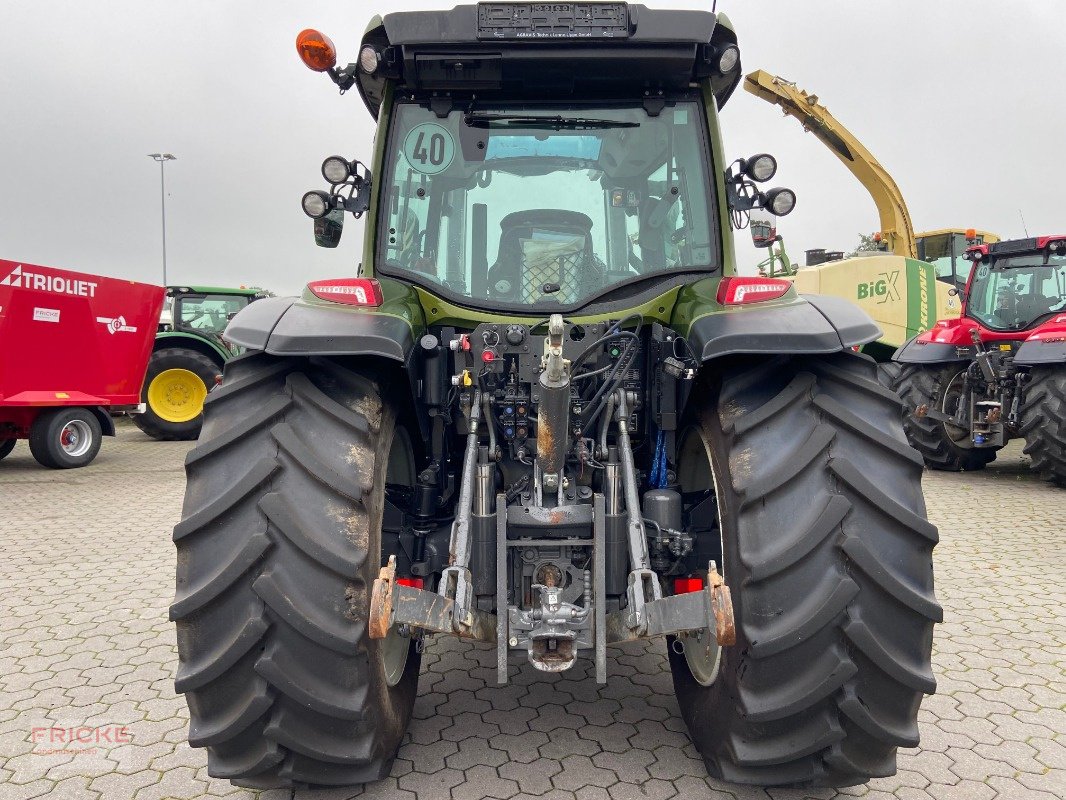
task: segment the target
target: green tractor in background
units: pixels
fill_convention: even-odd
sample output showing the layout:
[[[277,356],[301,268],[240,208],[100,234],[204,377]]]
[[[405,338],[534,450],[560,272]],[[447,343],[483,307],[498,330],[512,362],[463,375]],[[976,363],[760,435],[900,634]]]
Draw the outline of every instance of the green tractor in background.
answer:
[[[167,301],[162,312],[153,352],[149,362],[142,391],[142,401],[146,407],[145,413],[132,415],[133,422],[145,433],[158,440],[193,440],[199,436],[202,423],[203,406],[208,393],[216,384],[226,362],[240,353],[243,349],[223,339],[223,332],[234,315],[255,300],[271,295],[259,288],[231,288],[172,286],[167,288]]]

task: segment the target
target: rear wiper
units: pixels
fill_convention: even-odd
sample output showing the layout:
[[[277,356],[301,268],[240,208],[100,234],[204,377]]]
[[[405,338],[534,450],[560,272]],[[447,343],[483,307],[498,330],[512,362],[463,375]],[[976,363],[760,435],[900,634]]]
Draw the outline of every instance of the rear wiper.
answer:
[[[623,128],[640,127],[638,122],[587,118],[572,118],[560,116],[538,116],[497,113],[471,112],[465,116],[464,121],[467,126],[489,128],[493,123],[508,127],[521,127],[550,130],[572,129],[579,130]]]

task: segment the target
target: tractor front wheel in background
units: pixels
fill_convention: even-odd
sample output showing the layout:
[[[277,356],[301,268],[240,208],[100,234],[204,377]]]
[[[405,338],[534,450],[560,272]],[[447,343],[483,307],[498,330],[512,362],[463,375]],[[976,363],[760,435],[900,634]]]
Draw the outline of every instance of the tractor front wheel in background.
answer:
[[[1030,456],[1032,469],[1045,479],[1066,488],[1066,367],[1034,368],[1026,386],[1021,411],[1020,435],[1025,438],[1026,444],[1023,452]]]
[[[177,591],[170,617],[176,622],[179,662],[175,689],[186,696],[190,712],[189,743],[208,750],[208,774],[251,788],[363,784],[386,776],[409,720],[416,694],[420,657],[415,640],[393,629],[385,639],[369,639],[367,627],[371,587],[383,562],[381,527],[387,486],[413,486],[417,469],[411,439],[396,421],[394,405],[384,401],[375,378],[328,359],[277,358],[251,353],[227,363],[225,384],[208,398],[201,440],[186,459],[187,485],[182,519],[173,532],[177,551]]]
[[[0,439],[0,460],[2,460],[12,452],[16,444],[17,440],[15,439]]]
[[[720,538],[722,573],[732,593],[738,642],[719,650],[708,642],[674,642],[669,654],[677,699],[692,739],[714,777],[739,784],[836,787],[855,785],[896,772],[896,748],[918,745],[917,713],[923,696],[936,690],[930,659],[934,624],[943,618],[934,596],[932,551],[939,534],[926,517],[920,456],[905,442],[896,395],[879,385],[875,364],[861,355],[844,354],[820,357],[779,358],[736,367],[703,385],[704,406],[688,417],[679,446],[678,478],[683,497],[717,496],[717,519],[701,519],[697,526]]]
[[[145,433],[158,440],[194,440],[199,436],[202,424],[204,404],[208,393],[221,369],[212,359],[197,351],[184,348],[164,348],[154,352],[149,361],[142,393],[142,401],[147,408],[143,413],[132,415],[133,422]]]
[[[102,430],[100,422],[92,411],[83,407],[50,409],[39,414],[30,426],[29,445],[33,457],[43,466],[55,469],[63,469],[83,467],[92,462],[98,453],[101,445]]]
[[[922,456],[926,465],[933,469],[948,471],[973,471],[982,469],[995,458],[998,448],[984,447],[967,447],[970,433],[968,429],[950,425],[927,417],[917,417],[914,412],[921,406],[950,415],[955,414],[962,399],[961,383],[967,367],[966,363],[924,366],[905,363],[897,374],[891,387],[903,401],[903,426],[909,440]]]

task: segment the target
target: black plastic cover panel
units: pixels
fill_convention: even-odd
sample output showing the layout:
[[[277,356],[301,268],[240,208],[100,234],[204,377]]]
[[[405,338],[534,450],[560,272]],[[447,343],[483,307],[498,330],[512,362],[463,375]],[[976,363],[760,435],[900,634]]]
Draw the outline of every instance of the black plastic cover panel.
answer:
[[[402,319],[388,314],[358,313],[347,307],[333,307],[319,303],[309,304],[292,297],[263,299],[251,304],[237,314],[226,329],[225,337],[233,343],[251,350],[259,350],[274,355],[374,355],[404,362],[414,345],[413,333],[409,324]]]
[[[518,41],[540,45],[555,44],[583,49],[592,40],[605,42],[616,41],[620,44],[668,43],[673,44],[703,44],[711,41],[717,22],[716,14],[705,11],[649,9],[640,4],[624,4],[602,3],[592,5],[600,7],[624,6],[626,34],[591,36],[583,34],[569,37],[547,36],[481,35],[481,13],[485,8],[508,6],[508,15],[515,5],[532,8],[536,6],[572,7],[582,5],[578,3],[485,3],[480,5],[458,5],[448,11],[391,12],[384,16],[383,21],[388,45],[408,47],[414,46],[417,52],[433,52],[420,46],[435,48],[443,44],[468,45],[494,49],[492,41],[508,42],[519,48],[514,53],[524,52]],[[731,41],[735,38],[730,33],[725,36]]]
[[[878,325],[859,307],[844,299],[830,296],[804,294],[802,297],[818,310],[836,330],[844,347],[858,346],[880,339],[882,332]]]
[[[693,323],[688,335],[688,340],[695,354],[705,361],[722,356],[738,354],[825,353],[838,352],[845,349],[838,332],[822,313],[809,302],[798,302],[787,306],[760,307],[756,305],[736,308],[727,312],[701,317]]]
[[[586,39],[627,38],[630,33],[628,9],[625,2],[603,3],[567,3],[479,3],[478,8],[478,20],[477,35],[479,39]]]
[[[1042,365],[1046,364],[1057,365],[1066,365],[1066,342],[1051,342],[1037,340],[1024,342],[1015,356],[1015,365]]]
[[[899,363],[920,363],[930,364],[971,361],[971,348],[960,348],[950,344],[934,342],[926,343],[917,341],[917,337],[914,337],[898,349],[893,356],[892,360]]]

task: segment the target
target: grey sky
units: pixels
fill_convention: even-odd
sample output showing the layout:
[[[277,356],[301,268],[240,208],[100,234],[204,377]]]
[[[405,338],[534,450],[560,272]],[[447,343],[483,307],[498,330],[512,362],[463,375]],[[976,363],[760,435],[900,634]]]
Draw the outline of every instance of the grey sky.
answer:
[[[319,164],[329,154],[369,159],[374,129],[356,92],[340,98],[329,79],[306,70],[295,55],[294,36],[304,27],[317,27],[334,38],[343,64],[355,58],[361,33],[373,12],[455,6],[431,0],[338,3],[247,0],[164,2],[157,0],[0,0],[0,257],[154,282],[161,281],[159,170],[146,154],[165,150],[179,157],[167,166],[169,282],[262,285],[281,293],[295,292],[311,278],[353,274],[361,252],[362,223],[349,219],[340,249],[317,249],[298,201],[304,190],[322,187]],[[918,229],[977,226],[1008,236],[1021,236],[1020,208],[1033,235],[1066,229],[1057,181],[1066,116],[1062,32],[1066,27],[1066,4],[1060,0],[720,0],[738,29],[745,72],[758,67],[785,76],[814,93],[873,151],[899,182]],[[722,114],[726,153],[730,158],[765,151],[778,155],[781,166],[776,182],[796,189],[799,207],[779,226],[795,259],[808,247],[851,248],[860,233],[878,228],[874,205],[848,171],[793,120],[740,90]],[[759,258],[743,232],[740,256],[748,272]],[[655,7],[710,8],[710,2],[649,1]]]

